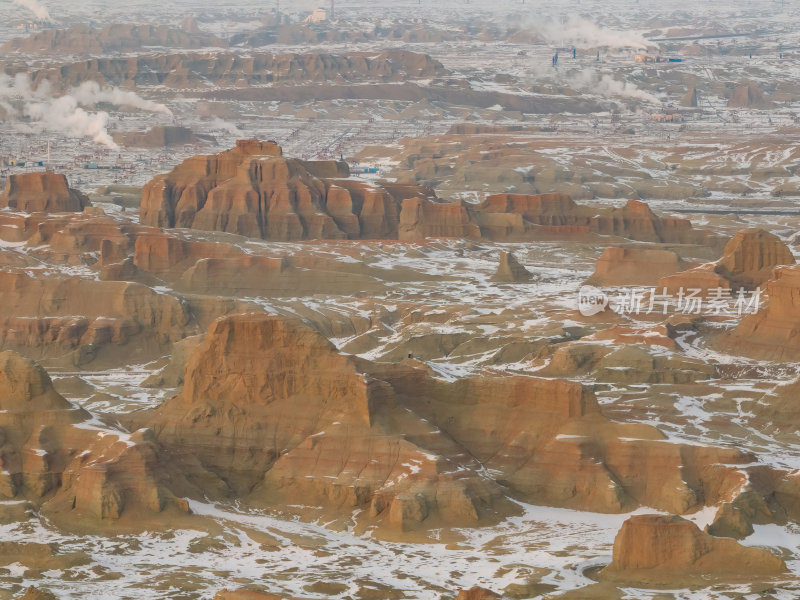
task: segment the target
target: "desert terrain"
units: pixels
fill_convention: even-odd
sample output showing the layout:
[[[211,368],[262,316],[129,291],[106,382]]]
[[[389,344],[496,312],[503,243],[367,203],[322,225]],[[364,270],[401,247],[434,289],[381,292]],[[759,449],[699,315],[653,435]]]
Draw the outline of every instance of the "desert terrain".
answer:
[[[547,2],[230,2],[222,5],[186,0],[165,5],[17,0],[0,5],[0,599],[419,600],[552,599],[788,599],[800,596],[800,245],[800,86],[800,40],[791,3]]]

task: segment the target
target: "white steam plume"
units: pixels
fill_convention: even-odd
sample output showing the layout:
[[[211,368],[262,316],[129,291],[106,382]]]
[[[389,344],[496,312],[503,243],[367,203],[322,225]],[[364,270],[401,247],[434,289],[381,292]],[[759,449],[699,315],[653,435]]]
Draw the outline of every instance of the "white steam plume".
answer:
[[[117,147],[107,130],[109,115],[105,112],[90,113],[79,107],[76,99],[70,96],[64,96],[45,102],[35,102],[24,105],[23,114],[31,119],[36,125],[42,129],[61,132],[69,137],[89,137],[95,142],[113,148]]]
[[[104,102],[119,106],[126,105],[149,112],[172,115],[171,111],[164,105],[144,99],[133,92],[122,90],[116,87],[101,87],[97,82],[87,81],[70,91],[69,95],[75,98],[81,105],[90,106],[100,102]]]
[[[605,28],[586,18],[574,14],[564,20],[557,20],[549,19],[536,23],[531,26],[539,38],[548,43],[569,47],[593,48],[598,47],[631,48],[645,48],[652,44],[640,34],[633,31],[622,31]]]
[[[28,9],[38,20],[50,22],[52,20],[49,13],[48,9],[37,0],[12,0],[14,4]]]
[[[210,121],[208,127],[209,130],[218,130],[225,131],[232,135],[240,135],[242,132],[236,125],[228,122],[218,117],[216,117]]]
[[[0,74],[0,105],[6,114],[0,114],[0,119],[7,121],[22,121],[18,126],[31,131],[55,131],[74,138],[88,137],[97,143],[113,148],[117,146],[108,132],[109,114],[103,111],[88,112],[86,108],[93,107],[101,101],[117,105],[128,105],[153,113],[171,114],[170,110],[164,105],[143,99],[132,92],[109,87],[102,87],[94,82],[87,82],[58,97],[52,96],[50,84],[45,80],[34,89],[27,74],[18,74],[13,78]]]
[[[618,80],[607,74],[602,74],[589,70],[568,73],[565,78],[565,82],[574,89],[588,92],[605,97],[618,96],[636,99],[655,104],[662,104],[661,100],[656,96],[624,81]]]

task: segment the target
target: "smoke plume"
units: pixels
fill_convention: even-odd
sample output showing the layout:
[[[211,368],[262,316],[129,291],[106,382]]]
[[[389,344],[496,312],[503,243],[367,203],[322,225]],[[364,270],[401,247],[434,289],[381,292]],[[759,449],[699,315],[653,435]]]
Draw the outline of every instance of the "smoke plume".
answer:
[[[602,47],[625,48],[645,48],[652,44],[641,35],[632,31],[621,31],[605,28],[586,18],[574,14],[565,19],[549,19],[535,23],[531,25],[537,36],[543,41],[556,45],[567,47],[590,48]]]
[[[607,74],[603,74],[589,70],[568,73],[564,79],[567,84],[574,89],[606,97],[616,96],[636,99],[659,105],[663,102],[654,95],[624,81],[618,80]]]
[[[228,122],[218,117],[215,117],[209,122],[208,127],[209,130],[217,130],[224,131],[232,135],[241,135],[241,130],[234,124]]]
[[[50,82],[44,81],[34,88],[26,74],[18,74],[13,78],[0,74],[0,120],[17,122],[17,127],[30,131],[53,131],[75,138],[91,138],[94,142],[113,148],[117,147],[108,131],[109,114],[105,112],[96,110],[96,105],[102,102],[118,105],[126,105],[152,113],[172,114],[166,106],[142,98],[132,92],[109,87],[102,87],[95,82],[86,82],[57,97],[52,96]]]
[[[50,22],[51,18],[48,9],[37,0],[13,0],[13,3],[28,9],[33,14],[37,20]]]
[[[25,105],[23,112],[24,116],[28,117],[41,129],[60,132],[69,137],[90,137],[94,142],[116,149],[116,145],[107,130],[109,115],[105,112],[90,113],[79,107],[76,99],[70,96],[63,96],[46,102],[32,103]]]
[[[133,92],[122,90],[116,87],[101,87],[97,82],[87,81],[68,92],[80,105],[91,106],[103,102],[119,106],[127,106],[150,112],[172,115],[171,111],[164,105],[144,99]]]

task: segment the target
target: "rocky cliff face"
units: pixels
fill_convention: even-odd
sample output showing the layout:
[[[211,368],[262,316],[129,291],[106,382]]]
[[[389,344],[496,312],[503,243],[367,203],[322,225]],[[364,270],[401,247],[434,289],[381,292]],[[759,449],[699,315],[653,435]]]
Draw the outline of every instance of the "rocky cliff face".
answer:
[[[790,249],[776,236],[761,229],[754,228],[738,231],[724,247],[723,255],[719,260],[663,277],[658,282],[658,286],[672,290],[685,289],[699,289],[706,293],[717,288],[721,288],[732,293],[738,293],[739,289],[754,290],[770,279],[775,266],[796,264]]]
[[[677,516],[657,515],[637,515],[626,520],[615,539],[612,563],[600,573],[602,579],[647,586],[682,586],[700,583],[707,585],[709,581],[738,581],[747,582],[774,577],[786,572],[786,566],[781,558],[764,549],[744,546],[730,538],[716,538],[702,531],[692,522]]]
[[[41,358],[58,359],[66,366],[82,366],[99,359],[98,365],[120,352],[132,352],[143,359],[152,358],[172,343],[182,338],[190,319],[186,309],[175,297],[157,293],[143,285],[127,282],[82,280],[77,278],[58,277],[36,278],[21,270],[5,269],[0,274],[4,302],[0,308],[1,342],[3,347]]]
[[[473,219],[480,227],[484,238],[501,240],[520,240],[551,235],[566,237],[585,236],[589,234],[612,235],[646,242],[695,244],[713,242],[708,232],[694,230],[688,220],[684,219],[659,217],[643,202],[631,200],[624,207],[610,209],[590,207],[576,204],[566,194],[543,194],[537,195],[499,194],[490,197],[473,209]]]
[[[614,209],[608,214],[602,214],[592,217],[590,229],[600,234],[607,235],[615,235],[648,242],[675,243],[704,243],[709,237],[707,233],[694,230],[689,220],[680,218],[666,218],[655,215],[646,203],[636,200],[630,200],[622,208]]]
[[[187,161],[167,175],[156,178],[144,187],[141,211],[141,222],[162,227],[189,227],[197,229],[223,231],[254,237],[284,241],[307,239],[356,239],[385,238],[395,235],[399,218],[399,202],[384,189],[345,179],[349,174],[347,165],[336,162],[308,162],[284,158],[280,149],[276,144],[241,141],[235,149],[212,157],[197,157]]]
[[[754,289],[770,279],[775,267],[786,265],[794,265],[796,261],[789,247],[776,236],[762,229],[752,228],[739,231],[726,245],[723,252],[723,256],[715,265],[715,272],[728,280],[732,289]]]
[[[183,392],[159,408],[131,416],[134,427],[150,426],[193,485],[211,495],[235,495],[256,506],[314,504],[328,514],[349,514],[358,509],[361,526],[376,522],[391,532],[424,530],[443,525],[484,523],[515,510],[506,500],[497,480],[529,502],[604,512],[622,512],[643,504],[681,513],[731,496],[742,484],[744,475],[733,465],[749,463],[753,458],[736,450],[699,448],[666,442],[660,431],[648,426],[615,424],[603,417],[593,394],[576,383],[519,376],[466,378],[452,382],[440,381],[414,360],[398,364],[373,363],[339,354],[327,340],[294,319],[247,313],[217,320],[188,360]]]
[[[160,227],[184,227],[227,232],[279,241],[310,239],[394,239],[412,241],[438,237],[516,241],[554,237],[587,236],[593,234],[612,235],[650,242],[695,244],[716,242],[707,232],[694,230],[688,220],[657,217],[644,202],[631,201],[620,209],[603,209],[577,205],[567,196],[557,194],[492,196],[478,206],[458,202],[448,203],[438,200],[430,190],[419,186],[390,184],[372,185],[347,178],[349,174],[346,164],[331,161],[311,162],[285,158],[277,144],[241,140],[235,149],[213,156],[199,156],[188,160],[168,174],[155,178],[144,187],[141,209],[141,222]]]
[[[744,353],[767,360],[796,360],[800,355],[800,268],[794,266],[775,269],[774,278],[766,282],[764,287],[766,302],[757,313],[745,316],[732,334],[724,339],[724,346],[737,353]]]
[[[150,278],[186,293],[218,295],[228,297],[295,297],[299,294],[327,293],[332,294],[347,294],[356,289],[365,294],[379,291],[383,286],[382,281],[402,281],[413,276],[403,269],[386,269],[371,267],[359,261],[338,260],[335,256],[321,256],[313,253],[289,252],[269,256],[249,254],[234,245],[217,242],[189,240],[172,233],[152,230],[137,237],[131,264],[135,269],[133,275],[139,280]]]
[[[161,148],[186,144],[194,144],[202,141],[191,130],[185,127],[175,126],[156,126],[146,131],[135,131],[115,132],[112,137],[117,144],[128,147]]]
[[[594,285],[606,286],[613,285],[634,285],[641,286],[656,285],[661,278],[682,270],[686,265],[679,256],[674,252],[666,250],[615,247],[606,249],[598,259],[594,273],[586,283]]]
[[[424,198],[416,198],[403,201],[399,227],[397,234],[399,240],[422,240],[435,237],[477,239],[481,237],[479,226],[471,222],[469,210],[463,202],[448,203],[434,202]]]
[[[516,258],[512,253],[505,252],[501,252],[498,268],[491,280],[498,283],[517,283],[529,281],[533,278],[533,274],[524,267]]]
[[[0,305],[0,345],[46,363],[49,368],[57,364],[68,369],[83,368],[92,363],[94,368],[103,368],[137,354],[144,362],[153,359],[169,349],[172,343],[194,332],[194,320],[187,305],[172,295],[157,292],[140,281],[153,285],[159,280],[137,269],[132,260],[136,238],[153,230],[107,216],[84,213],[13,213],[4,211],[0,216],[0,237],[5,243],[0,253],[3,301]]]
[[[42,367],[12,352],[0,352],[0,496],[8,500],[25,500],[53,518],[96,523],[108,519],[118,519],[126,513],[130,516],[163,511],[168,505],[185,510],[187,506],[180,502],[162,485],[166,477],[157,464],[155,445],[149,432],[126,433],[114,432],[94,422],[86,411],[74,407],[54,390],[50,379]]]
[[[340,55],[323,53],[294,54],[250,53],[246,56],[233,52],[203,52],[157,53],[128,58],[92,58],[29,71],[36,86],[47,80],[55,89],[68,89],[89,81],[126,88],[156,86],[164,86],[175,89],[216,87],[231,88],[281,83],[286,84],[330,81],[338,83],[372,81],[388,83],[437,77],[448,73],[439,62],[426,55],[402,50],[391,50],[381,53],[349,53]]]
[[[39,54],[60,56],[74,54],[107,54],[115,52],[130,52],[149,47],[183,48],[188,49],[226,46],[225,41],[212,35],[205,34],[198,30],[175,29],[164,25],[145,24],[141,25],[123,24],[116,24],[96,29],[82,23],[66,29],[49,29],[35,33],[28,37],[14,39],[0,46],[0,51],[7,53]]]
[[[632,285],[665,287],[670,290],[685,289],[713,290],[719,287],[727,291],[752,290],[762,285],[770,278],[775,267],[783,265],[792,265],[796,262],[790,249],[776,236],[762,229],[755,228],[738,231],[723,248],[723,256],[715,262],[692,267],[683,262],[673,251],[639,248],[608,248],[598,260],[595,272],[588,282],[597,285]],[[635,233],[626,237],[635,237]]]
[[[324,505],[328,512],[351,512],[355,508],[365,509],[367,520],[377,518],[396,530],[417,529],[423,521],[469,524],[491,517],[499,493],[496,484],[477,475],[477,464],[467,459],[455,459],[459,452],[452,440],[445,439],[430,425],[399,407],[388,384],[365,375],[352,358],[338,354],[327,340],[296,321],[262,315],[241,315],[217,321],[188,361],[183,393],[152,413],[134,416],[137,423],[151,423],[161,443],[183,463],[191,481],[214,495],[233,493],[255,504],[291,503],[302,495],[306,503]]]
[[[13,210],[31,213],[36,212],[80,212],[90,204],[87,196],[69,187],[66,177],[58,174],[41,172],[11,175],[5,190],[0,195],[0,207],[7,207]]]

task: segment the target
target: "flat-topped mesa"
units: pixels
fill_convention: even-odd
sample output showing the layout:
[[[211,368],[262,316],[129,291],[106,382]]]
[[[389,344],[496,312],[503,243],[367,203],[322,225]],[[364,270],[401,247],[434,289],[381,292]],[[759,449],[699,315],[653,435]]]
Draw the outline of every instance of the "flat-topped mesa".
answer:
[[[101,363],[113,356],[156,355],[184,336],[187,327],[192,328],[189,310],[176,297],[158,293],[144,285],[122,281],[101,281],[62,276],[35,278],[23,269],[0,269],[0,284],[4,291],[4,301],[0,306],[0,342],[3,348],[16,350],[29,356],[60,361],[73,367]]]
[[[424,54],[401,50],[390,50],[383,52],[354,52],[335,54],[315,52],[301,53],[275,53],[259,51],[245,53],[230,51],[178,51],[178,39],[171,50],[149,52],[135,56],[117,56],[79,60],[67,59],[27,70],[35,88],[46,80],[52,90],[67,90],[90,80],[102,86],[116,86],[126,89],[154,86],[175,89],[194,89],[207,87],[234,88],[259,96],[275,83],[283,83],[279,95],[288,101],[293,97],[306,97],[309,92],[307,85],[330,81],[333,95],[337,97],[358,82],[381,83],[405,82],[446,76],[449,72],[439,62]],[[75,51],[81,54],[86,46],[84,40],[95,46],[97,32],[87,28],[82,40],[78,40]],[[13,41],[3,47],[14,53]],[[25,52],[37,52],[35,42]],[[42,39],[45,47],[52,42],[48,39]],[[156,45],[168,45],[168,39]],[[47,32],[41,32],[44,38],[50,37]],[[103,54],[99,48],[92,53]],[[187,37],[183,31],[177,37]],[[72,46],[68,39],[66,46]]]
[[[581,215],[581,207],[574,202],[567,194],[551,194],[528,195],[520,194],[497,194],[489,196],[479,205],[478,210],[482,213],[509,213],[518,214],[539,225],[570,225],[573,221],[582,217],[586,219],[588,215]]]
[[[158,148],[188,144],[192,144],[202,141],[189,128],[178,126],[155,126],[146,131],[128,131],[114,132],[112,136],[114,142],[120,145],[128,147],[135,147]]]
[[[385,182],[375,184],[351,178],[347,164],[339,161],[308,161],[284,157],[280,147],[273,142],[241,139],[233,149],[215,155],[191,157],[169,173],[156,177],[144,187],[140,212],[140,223],[165,228],[176,227],[225,232],[277,241],[291,241],[311,239],[377,239],[411,241],[439,238],[491,239],[500,241],[529,240],[548,236],[611,235],[658,243],[707,244],[715,241],[708,232],[694,230],[688,220],[656,216],[645,203],[632,201],[622,208],[579,206],[564,194],[521,195],[505,194],[491,196],[476,206],[462,201],[444,202],[429,189],[418,185],[402,185]]]
[[[655,285],[662,277],[673,274],[685,268],[685,264],[676,253],[668,250],[632,247],[612,247],[606,249],[597,261],[594,274],[587,280],[587,284],[598,285]]]
[[[729,538],[717,538],[703,532],[692,522],[677,516],[651,514],[631,516],[623,525],[615,539],[612,563],[598,574],[601,579],[647,587],[671,585],[679,587],[689,584],[699,584],[707,585],[711,582],[728,581],[750,582],[780,575],[787,571],[784,560],[764,549],[744,546]]]
[[[7,208],[23,212],[80,212],[90,205],[88,197],[74,189],[70,188],[65,175],[46,172],[37,172],[11,175],[5,190],[0,195],[0,208]]]
[[[423,240],[427,238],[457,238],[478,239],[482,236],[479,227],[471,222],[469,210],[463,201],[448,203],[435,202],[425,198],[417,198],[403,200],[398,233],[398,239],[403,240]]]
[[[162,227],[177,227],[226,232],[278,241],[291,241],[309,239],[397,239],[401,198],[431,195],[423,188],[401,190],[395,195],[386,188],[360,181],[348,180],[349,170],[346,163],[337,161],[306,161],[284,157],[280,147],[273,142],[242,140],[232,149],[213,156],[199,156],[188,159],[168,174],[156,177],[144,187],[140,214],[142,223]]]
[[[660,217],[655,214],[646,203],[636,200],[630,200],[624,207],[612,209],[608,214],[599,214],[594,216],[589,228],[594,232],[605,235],[617,235],[643,241],[669,243],[701,243],[704,234],[693,229],[690,221],[682,218]]]
[[[283,156],[282,148],[277,143],[273,141],[262,142],[255,139],[236,140],[236,150],[245,155],[258,155],[275,156],[279,157]]]
[[[715,241],[709,232],[693,229],[690,220],[656,215],[645,202],[632,200],[622,207],[616,208],[596,207],[577,204],[566,194],[550,193],[534,195],[510,194],[498,194],[490,196],[478,205],[469,207],[470,219],[480,226],[481,237],[500,241],[532,239],[543,233],[560,236],[588,235],[593,234],[617,236],[640,241],[660,243],[705,244]]]
[[[85,24],[77,24],[65,29],[45,29],[29,36],[12,39],[1,46],[3,54],[21,53],[59,56],[81,54],[107,55],[111,53],[128,52],[146,48],[160,47],[173,48],[202,48],[211,46],[220,47],[227,45],[225,41],[212,35],[203,33],[199,30],[176,29],[166,25],[148,24],[114,24],[97,29]],[[96,62],[104,63],[107,59]]]

